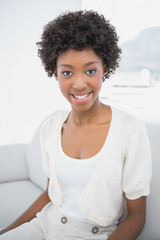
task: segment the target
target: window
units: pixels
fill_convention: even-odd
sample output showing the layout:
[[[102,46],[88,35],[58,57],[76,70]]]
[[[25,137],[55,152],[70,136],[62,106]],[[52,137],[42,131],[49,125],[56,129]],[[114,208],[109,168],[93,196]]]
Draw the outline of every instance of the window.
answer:
[[[102,101],[113,105],[129,112],[144,120],[153,121],[160,121],[160,62],[159,58],[160,54],[160,18],[159,14],[160,4],[159,0],[98,0],[98,4],[96,0],[82,0],[82,9],[93,9],[103,14],[115,26],[120,39],[119,41],[122,52],[120,67],[114,75],[104,84],[101,95]]]

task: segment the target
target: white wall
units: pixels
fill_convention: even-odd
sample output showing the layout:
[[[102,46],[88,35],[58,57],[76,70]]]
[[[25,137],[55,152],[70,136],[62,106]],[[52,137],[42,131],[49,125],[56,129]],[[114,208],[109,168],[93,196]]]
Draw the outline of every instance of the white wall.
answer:
[[[68,104],[65,100],[59,93],[58,85],[55,79],[48,78],[47,74],[44,70],[40,60],[37,56],[37,49],[36,42],[39,41],[44,25],[61,13],[67,10],[79,10],[81,7],[81,0],[59,0],[61,1],[51,0],[0,0],[0,145],[22,142],[29,142],[36,129],[42,120],[57,109],[64,108],[68,108]]]
[[[37,49],[36,42],[39,41],[44,25],[61,13],[67,10],[92,9],[104,14],[107,19],[110,19],[112,24],[115,25],[121,42],[133,38],[144,28],[156,25],[160,25],[160,21],[159,12],[160,4],[159,0],[99,0],[97,3],[97,0],[0,0],[0,145],[4,144],[29,142],[41,121],[47,116],[58,109],[68,108],[69,106],[65,99],[60,95],[58,84],[55,79],[50,79],[44,70],[40,60],[37,55]],[[158,114],[158,121],[160,118],[160,112],[156,113],[160,105],[160,100],[159,87],[157,94],[153,93],[157,98],[156,104],[151,102],[149,107],[146,108],[146,116],[152,114],[147,110],[152,109],[158,103],[158,107],[155,107],[153,118],[156,119]],[[103,85],[102,96],[106,96],[106,92],[112,92],[108,83]],[[119,103],[119,99],[116,99],[116,104]],[[146,95],[151,99],[150,96]]]

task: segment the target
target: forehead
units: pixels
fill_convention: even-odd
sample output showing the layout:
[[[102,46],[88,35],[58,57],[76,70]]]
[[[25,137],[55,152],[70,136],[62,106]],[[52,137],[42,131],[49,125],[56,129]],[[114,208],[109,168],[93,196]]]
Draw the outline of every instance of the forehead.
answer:
[[[72,49],[69,49],[61,53],[57,59],[57,67],[61,65],[62,64],[67,64],[74,65],[78,63],[80,64],[84,64],[84,65],[90,62],[97,62],[98,64],[102,64],[102,62],[101,58],[97,55],[93,49],[84,49],[80,51]]]

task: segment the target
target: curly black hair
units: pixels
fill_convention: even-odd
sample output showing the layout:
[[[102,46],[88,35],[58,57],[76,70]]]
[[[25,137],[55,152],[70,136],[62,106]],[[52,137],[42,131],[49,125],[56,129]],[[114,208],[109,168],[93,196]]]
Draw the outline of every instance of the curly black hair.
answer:
[[[103,64],[107,67],[108,72],[105,76],[105,78],[109,78],[110,74],[115,72],[116,69],[119,65],[120,56],[121,50],[118,46],[118,37],[114,27],[110,23],[109,21],[105,19],[103,15],[99,15],[98,13],[91,10],[87,11],[83,10],[85,11],[66,12],[60,15],[54,20],[49,22],[45,27],[41,38],[41,42],[37,42],[38,48],[38,55],[41,59],[45,69],[49,77],[53,76],[56,69],[56,64],[58,56],[63,52],[68,49],[72,49],[80,51],[86,48],[93,49],[98,56],[103,60]]]

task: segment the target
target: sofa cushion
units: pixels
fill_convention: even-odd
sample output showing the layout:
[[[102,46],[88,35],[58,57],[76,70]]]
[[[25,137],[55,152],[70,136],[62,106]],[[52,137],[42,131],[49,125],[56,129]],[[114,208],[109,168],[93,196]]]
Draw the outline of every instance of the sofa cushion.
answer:
[[[25,180],[26,181],[16,181],[4,183],[0,184],[0,228],[6,227],[10,224],[26,210],[39,196],[42,192],[42,190],[29,181]]]

